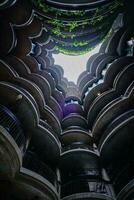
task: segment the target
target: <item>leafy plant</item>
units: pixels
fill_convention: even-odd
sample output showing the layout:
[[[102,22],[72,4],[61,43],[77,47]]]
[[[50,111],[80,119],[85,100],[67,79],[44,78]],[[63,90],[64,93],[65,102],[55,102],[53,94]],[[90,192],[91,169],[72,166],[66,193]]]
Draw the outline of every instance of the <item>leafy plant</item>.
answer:
[[[71,16],[69,17],[74,16],[79,16],[83,17],[86,13],[87,12],[79,10],[73,11],[75,10],[71,11],[73,10],[64,10],[64,13],[63,11],[52,6],[47,5],[44,1],[45,0],[31,0],[33,4],[34,4],[37,9],[39,9],[45,13],[52,13],[56,15],[57,17],[62,15],[67,16]]]
[[[82,55],[94,49],[95,47],[86,48],[83,50],[78,50],[80,51],[76,50],[70,50],[60,46],[55,46],[55,50],[60,52],[61,53],[68,55],[72,55],[77,56],[78,55]]]
[[[42,15],[42,21],[44,21],[44,27],[46,24],[50,32],[50,35],[55,39],[57,35],[59,40],[60,38],[67,39],[72,39],[72,45],[74,49],[78,47],[84,47],[85,45],[85,50],[80,51],[70,50],[70,52],[67,48],[63,47],[57,45],[56,48],[61,52],[67,54],[77,55],[85,53],[91,50],[93,48],[86,48],[86,45],[90,42],[85,40],[77,41],[76,38],[77,34],[75,33],[80,30],[82,30],[81,31],[85,29],[85,27],[97,28],[101,25],[105,23],[105,19],[109,16],[109,12],[113,17],[123,5],[122,0],[116,0],[112,1],[112,2],[100,7],[95,10],[91,11],[89,17],[88,16],[86,11],[76,10],[61,10],[57,8],[47,5],[44,0],[31,0],[36,8],[40,10],[40,11],[44,13],[44,18]],[[109,36],[112,33],[108,33],[106,37],[105,34],[102,39],[106,40]],[[83,17],[81,21],[77,21],[77,16]],[[63,21],[61,17],[65,17],[70,20],[68,20]],[[52,20],[52,16],[56,16],[53,18]],[[106,33],[105,29],[104,32]]]
[[[75,28],[79,26],[77,22],[76,21],[72,21],[68,23],[67,26],[68,28],[69,26],[69,32],[70,32],[75,29]]]
[[[73,44],[74,47],[80,47],[84,46],[88,44],[88,41],[74,41]]]

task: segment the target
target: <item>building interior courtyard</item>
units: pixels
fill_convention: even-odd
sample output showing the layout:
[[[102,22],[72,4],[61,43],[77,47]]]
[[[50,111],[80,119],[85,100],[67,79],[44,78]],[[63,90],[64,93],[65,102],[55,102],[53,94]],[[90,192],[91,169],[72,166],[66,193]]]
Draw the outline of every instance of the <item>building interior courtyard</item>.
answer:
[[[134,0],[0,0],[0,7],[0,200],[134,200]]]

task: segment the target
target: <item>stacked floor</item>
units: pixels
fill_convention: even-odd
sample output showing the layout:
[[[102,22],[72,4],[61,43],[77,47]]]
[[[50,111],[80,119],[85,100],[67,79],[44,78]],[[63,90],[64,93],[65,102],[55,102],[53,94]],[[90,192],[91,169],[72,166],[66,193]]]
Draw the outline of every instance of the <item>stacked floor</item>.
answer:
[[[110,31],[103,41],[99,52],[90,57],[87,63],[86,69],[79,77],[76,85],[66,79],[62,67],[54,64],[53,53],[55,53],[55,45],[66,42],[51,35],[47,25],[42,21],[43,15],[35,9],[31,1],[23,0],[3,0],[0,4],[0,200],[7,200],[100,200],[132,200],[134,197],[134,147],[133,142],[134,136],[133,132],[134,124],[134,28],[133,2],[129,1],[124,5],[124,9],[122,13],[117,13],[115,20],[111,21],[111,27]],[[86,34],[94,39],[92,45],[96,44],[101,41],[96,35],[101,26],[105,24],[105,19],[102,24],[97,25],[96,30],[93,26]],[[88,3],[88,14],[93,8],[93,3],[96,10],[101,3],[109,3],[109,1],[92,1]],[[63,6],[72,6],[67,0]],[[73,48],[71,39],[67,48]],[[48,1],[48,4],[56,5],[55,1]],[[79,2],[80,9],[86,8]],[[62,1],[57,1],[62,8]],[[108,33],[106,29],[102,35]]]

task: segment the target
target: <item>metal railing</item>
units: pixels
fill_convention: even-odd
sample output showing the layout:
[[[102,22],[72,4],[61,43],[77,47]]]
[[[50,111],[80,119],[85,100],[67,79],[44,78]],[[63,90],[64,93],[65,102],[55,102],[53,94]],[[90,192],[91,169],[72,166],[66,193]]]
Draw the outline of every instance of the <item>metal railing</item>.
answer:
[[[24,151],[25,150],[26,140],[25,136],[22,129],[21,125],[19,121],[16,117],[7,107],[0,105],[0,125],[3,126],[12,137],[14,139],[18,146],[21,150],[22,151]]]
[[[25,155],[23,159],[23,167],[24,167],[34,172],[35,172],[40,175],[46,179],[52,184],[54,185],[57,190],[59,189],[57,188],[59,188],[56,174],[50,167],[40,160],[36,154],[34,152],[28,151]]]

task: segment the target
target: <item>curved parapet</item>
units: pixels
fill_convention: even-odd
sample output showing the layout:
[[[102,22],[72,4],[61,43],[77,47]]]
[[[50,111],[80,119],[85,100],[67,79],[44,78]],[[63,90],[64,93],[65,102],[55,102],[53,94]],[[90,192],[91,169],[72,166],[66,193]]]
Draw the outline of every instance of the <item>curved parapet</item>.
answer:
[[[0,126],[0,159],[1,160],[0,163],[1,167],[0,168],[0,176],[4,178],[13,178],[18,171],[19,171],[21,166],[22,166],[22,154],[18,146],[13,138],[10,134],[5,128],[6,127]]]
[[[59,196],[54,186],[46,179],[40,175],[35,172],[34,172],[23,167],[20,171],[18,175],[16,175],[15,179],[12,184],[13,184],[13,187],[11,195],[14,197],[20,198],[19,197],[21,193],[25,199],[29,198],[31,200],[34,198],[38,198],[42,200],[48,199],[49,200],[59,200]]]
[[[101,135],[105,129],[109,124],[111,122],[117,117],[133,107],[132,100],[133,102],[133,85],[134,84],[130,85],[129,94],[126,90],[126,94],[123,96],[110,103],[109,107],[103,109],[103,112],[99,113],[99,115],[94,125],[93,130],[93,135],[95,138],[97,145],[100,139]]]

